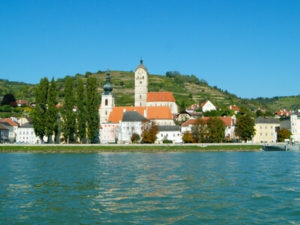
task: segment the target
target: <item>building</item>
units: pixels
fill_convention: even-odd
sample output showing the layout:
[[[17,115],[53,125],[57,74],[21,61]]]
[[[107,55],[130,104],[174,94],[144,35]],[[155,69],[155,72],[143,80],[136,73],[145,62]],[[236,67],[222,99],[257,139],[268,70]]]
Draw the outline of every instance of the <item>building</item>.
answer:
[[[131,143],[131,138],[133,134],[136,134],[140,136],[140,138],[143,130],[143,124],[147,122],[148,120],[143,116],[136,111],[125,111],[123,114],[122,120],[120,121],[119,126],[118,139],[118,143]]]
[[[7,127],[9,130],[9,136],[8,138],[10,143],[12,143],[16,141],[17,130],[18,128],[18,124],[10,118],[2,118],[4,119],[0,119],[0,123]]]
[[[101,103],[99,111],[100,123],[100,124],[107,123],[109,115],[114,107],[115,107],[115,100],[114,96],[112,92],[113,88],[111,83],[110,82],[110,74],[108,71],[106,74],[106,82],[103,87],[104,92],[101,96]]]
[[[103,123],[100,128],[100,138],[99,138],[101,143],[105,144],[112,143],[117,143],[118,141],[118,135],[119,127],[119,123],[118,123],[106,122],[108,123]]]
[[[255,120],[255,134],[253,138],[253,142],[256,143],[276,143],[277,141],[277,132],[280,126],[280,125],[279,121],[273,118],[269,118],[259,117]]]
[[[286,110],[287,109],[281,109],[275,112],[275,116],[276,118],[285,117],[289,117],[291,114],[291,112]]]
[[[300,142],[300,112],[299,112],[292,114],[290,117],[291,127],[291,131],[292,135],[291,136],[291,140],[295,142]]]
[[[236,105],[230,105],[229,108],[231,110],[236,114],[239,112],[240,112],[239,106],[238,108]]]
[[[9,130],[5,125],[1,124],[0,125],[0,143],[4,143],[9,141]]]
[[[18,107],[25,106],[30,106],[30,102],[27,100],[16,100],[16,103]]]
[[[158,126],[158,130],[156,143],[162,144],[164,141],[170,141],[173,143],[182,143],[182,135],[180,126]]]
[[[173,95],[171,92],[150,92],[148,93],[147,94],[147,99],[146,106],[168,106],[170,109],[172,114],[178,114],[178,108]]]
[[[202,109],[202,112],[208,112],[216,110],[216,108],[213,104],[213,103],[208,100],[204,101],[206,102],[203,102],[200,104]]]
[[[189,112],[185,111],[181,112],[176,116],[176,121],[178,121],[180,123],[184,122],[190,119],[191,118],[191,114]]]
[[[28,123],[23,125],[19,127],[18,126],[17,132],[16,143],[31,144],[37,144],[41,143],[40,139],[35,134],[34,129],[32,124]]]
[[[135,71],[135,106],[146,106],[148,89],[148,77],[147,73],[148,73],[147,69],[143,64],[143,60],[140,60],[140,64],[137,67]]]
[[[143,61],[141,60],[135,71],[135,106],[166,106],[170,108],[172,114],[177,114],[178,112],[178,107],[175,101],[175,99],[172,93],[170,92],[148,92],[148,72],[147,68],[143,65]]]

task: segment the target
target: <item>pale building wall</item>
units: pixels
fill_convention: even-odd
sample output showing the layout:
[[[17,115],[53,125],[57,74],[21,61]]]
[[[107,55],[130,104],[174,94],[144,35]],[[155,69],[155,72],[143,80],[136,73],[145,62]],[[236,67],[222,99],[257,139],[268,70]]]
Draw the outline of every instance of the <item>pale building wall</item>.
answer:
[[[202,111],[205,112],[212,111],[216,110],[216,107],[209,101],[207,101],[205,105],[202,107]]]
[[[257,123],[259,124],[255,124],[255,132],[256,132],[253,138],[253,142],[256,143],[276,143],[277,141],[277,135],[276,128],[280,126],[280,124],[270,123]]]
[[[115,105],[114,96],[111,94],[107,94],[109,95],[102,94],[101,99],[101,105],[99,110],[100,124],[107,123],[108,121],[109,116],[112,110]]]
[[[300,116],[298,115],[291,115],[290,119],[291,121],[291,133],[292,133],[291,137],[292,141],[296,142],[300,142]]]
[[[148,77],[147,72],[146,70],[142,68],[138,68],[135,72],[135,106],[146,106],[147,97],[148,89]]]
[[[174,143],[180,143],[184,142],[182,140],[182,133],[179,131],[159,131],[157,134],[157,138],[156,143],[163,143],[163,140],[167,139],[168,140],[172,141]]]
[[[169,125],[175,125],[174,121],[169,119],[163,120],[159,120],[161,119],[157,120],[150,120],[153,121],[156,125],[160,126]]]
[[[142,133],[142,122],[138,121],[133,121],[129,122],[120,122],[118,140],[119,143],[131,143],[131,137],[133,133],[137,133],[140,137]]]
[[[41,143],[40,139],[36,136],[33,128],[25,128],[19,127],[17,131],[17,135],[16,140],[17,143],[32,144],[34,144]]]
[[[115,123],[103,123],[101,126],[103,127],[100,130],[100,142],[104,144],[109,143],[115,143],[118,137],[118,134],[119,124]]]

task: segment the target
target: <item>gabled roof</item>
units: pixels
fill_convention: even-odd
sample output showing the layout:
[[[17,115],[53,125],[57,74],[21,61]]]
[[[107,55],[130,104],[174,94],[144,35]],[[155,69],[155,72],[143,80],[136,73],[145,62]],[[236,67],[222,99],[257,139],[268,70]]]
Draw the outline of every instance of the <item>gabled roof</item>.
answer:
[[[196,119],[192,118],[190,118],[190,119],[183,123],[182,126],[186,127],[190,125],[194,125],[196,121]]]
[[[139,106],[135,107],[131,106],[132,107],[114,107],[112,111],[109,116],[108,121],[109,122],[117,123],[122,120],[123,114],[124,112],[129,111],[135,111],[141,115],[145,115],[146,118],[151,120],[166,119],[173,119],[172,114],[169,107],[165,106],[154,107],[154,106],[147,107]]]
[[[158,131],[180,131],[180,129],[181,131],[180,126],[169,125],[167,126],[160,126],[156,127],[158,128]]]
[[[147,102],[175,102],[175,99],[172,92],[148,92],[147,95]]]
[[[0,125],[0,130],[9,130],[5,125],[1,124]]]
[[[205,101],[200,104],[202,108],[208,101],[209,100],[207,100]]]
[[[229,108],[234,111],[239,112],[240,111],[239,107],[238,107],[235,105],[230,105],[230,107]]]
[[[11,126],[18,126],[18,124],[9,118],[2,118],[4,119],[0,119],[0,122],[5,122],[9,124]]]
[[[255,121],[256,124],[279,124],[279,121],[274,118],[270,118],[258,117]]]
[[[124,112],[123,115],[122,122],[139,122],[147,120],[146,118],[137,112],[135,111],[126,111],[128,112]]]
[[[232,118],[230,117],[216,117],[219,118],[222,122],[223,120],[224,125],[227,126],[231,126],[232,124]],[[186,122],[181,125],[185,127],[186,127],[190,125],[194,125],[196,121],[196,119],[192,118],[186,121]],[[211,118],[213,117],[202,117],[201,120],[206,121],[207,121]]]

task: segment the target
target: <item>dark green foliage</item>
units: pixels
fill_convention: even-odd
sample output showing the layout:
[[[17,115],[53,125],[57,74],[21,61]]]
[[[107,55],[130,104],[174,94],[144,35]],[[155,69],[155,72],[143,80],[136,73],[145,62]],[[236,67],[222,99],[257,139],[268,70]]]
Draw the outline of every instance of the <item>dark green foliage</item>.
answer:
[[[182,138],[183,142],[186,143],[194,143],[194,141],[193,134],[189,132],[185,132]]]
[[[4,95],[4,96],[2,100],[1,105],[1,106],[8,105],[14,107],[16,107],[16,100],[13,94],[8,94]]]
[[[254,125],[255,127],[255,122],[253,118],[251,118],[251,116],[247,114],[244,115],[237,119],[236,127],[235,129],[235,133],[241,140],[246,141],[251,140],[252,138],[255,134],[255,130]]]
[[[140,137],[137,133],[133,133],[131,137],[131,142],[134,143],[139,143],[140,139]]]
[[[291,135],[291,132],[288,130],[284,128],[281,128],[277,133],[277,141],[279,142],[283,142],[286,140],[284,139],[289,139]]]
[[[67,77],[65,81],[64,100],[64,104],[62,110],[62,130],[64,138],[66,143],[71,143],[75,141],[76,123],[76,116],[74,111],[73,110],[75,106],[74,87],[73,83],[73,79],[71,77]]]
[[[219,143],[224,141],[225,135],[225,126],[222,120],[216,117],[213,117],[209,119],[207,123],[208,135],[208,141],[212,143]]]
[[[77,94],[76,98],[77,102],[77,134],[79,138],[81,143],[85,143],[86,141],[86,116],[87,118],[86,111],[86,104],[85,106],[86,100],[85,90],[84,88],[82,79],[79,79],[77,85]]]
[[[96,78],[90,76],[87,80],[86,90],[87,98],[87,133],[88,141],[91,143],[96,143],[100,140],[98,140],[99,120],[99,112],[98,114],[99,101],[100,99],[97,90],[98,87]]]
[[[58,116],[58,111],[56,107],[57,101],[57,96],[56,83],[54,79],[55,78],[52,78],[48,90],[47,103],[48,107],[46,113],[46,136],[48,136],[48,143],[52,143],[52,135],[53,135],[57,134],[58,130],[58,122],[57,124]]]
[[[35,103],[36,105],[32,112],[32,117],[35,134],[42,140],[44,139],[42,138],[46,135],[47,119],[47,104],[48,90],[49,82],[47,78],[42,78],[40,82],[36,87],[35,94]]]

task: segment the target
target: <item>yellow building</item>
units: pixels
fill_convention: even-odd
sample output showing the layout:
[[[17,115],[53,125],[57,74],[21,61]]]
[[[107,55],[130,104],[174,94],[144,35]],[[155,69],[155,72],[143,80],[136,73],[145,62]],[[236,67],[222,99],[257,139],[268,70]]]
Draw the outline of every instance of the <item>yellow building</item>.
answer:
[[[277,130],[279,129],[280,125],[279,121],[273,118],[269,118],[259,117],[255,120],[255,135],[253,138],[253,142],[256,143],[275,143],[277,140]]]

